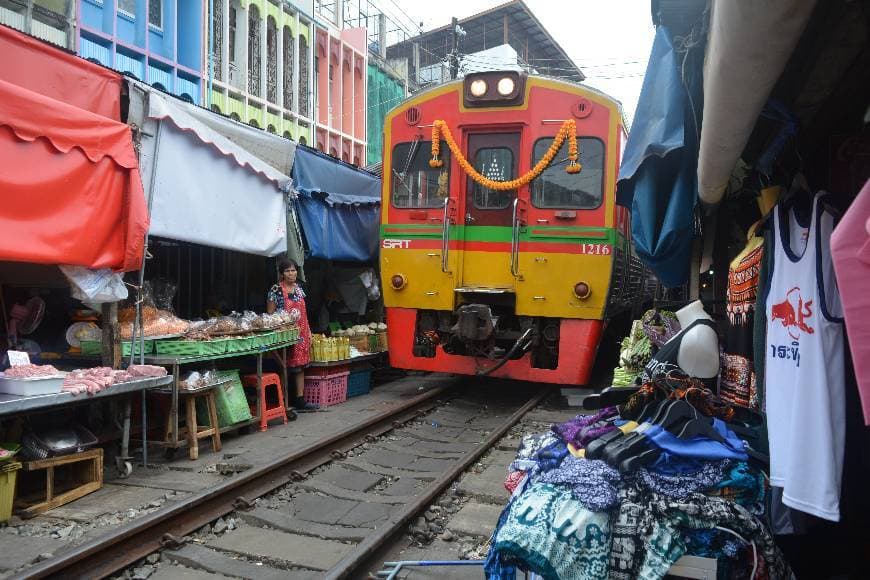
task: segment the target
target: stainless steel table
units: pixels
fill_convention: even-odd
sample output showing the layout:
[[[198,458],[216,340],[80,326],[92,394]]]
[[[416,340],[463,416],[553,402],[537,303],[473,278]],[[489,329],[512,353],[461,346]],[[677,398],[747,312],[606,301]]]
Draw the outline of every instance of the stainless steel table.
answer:
[[[159,388],[173,383],[173,376],[149,378],[117,384],[93,394],[74,394],[67,392],[45,395],[25,396],[0,393],[0,418],[4,417],[45,411],[60,407],[80,405],[126,395],[123,424],[122,429],[121,452],[116,461],[116,466],[122,477],[132,473],[132,465],[129,450],[131,424],[132,394]],[[147,445],[147,411],[143,406],[143,450]],[[147,466],[147,454],[143,452],[143,464]]]

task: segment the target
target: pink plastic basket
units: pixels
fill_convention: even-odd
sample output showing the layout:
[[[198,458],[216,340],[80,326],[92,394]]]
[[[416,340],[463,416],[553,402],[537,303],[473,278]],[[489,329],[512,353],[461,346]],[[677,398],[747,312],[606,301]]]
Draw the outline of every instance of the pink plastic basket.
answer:
[[[324,407],[338,404],[346,401],[347,395],[348,371],[323,376],[305,376],[304,397],[306,402],[315,404]]]

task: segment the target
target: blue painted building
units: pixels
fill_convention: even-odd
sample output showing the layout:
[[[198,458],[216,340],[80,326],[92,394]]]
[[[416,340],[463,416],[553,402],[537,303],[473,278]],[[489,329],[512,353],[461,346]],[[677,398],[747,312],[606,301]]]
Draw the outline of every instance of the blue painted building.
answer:
[[[78,5],[78,52],[82,57],[131,75],[142,81],[197,104],[203,104],[203,34],[204,0],[79,0]]]

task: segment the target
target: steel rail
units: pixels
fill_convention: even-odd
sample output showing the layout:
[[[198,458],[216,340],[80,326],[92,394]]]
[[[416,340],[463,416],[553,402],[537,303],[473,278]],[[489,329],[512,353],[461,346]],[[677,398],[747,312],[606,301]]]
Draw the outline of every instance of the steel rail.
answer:
[[[489,434],[481,444],[464,456],[461,460],[423,490],[421,494],[368,536],[326,573],[324,577],[328,580],[341,580],[361,571],[362,567],[373,560],[404,527],[408,523],[415,517],[429,507],[434,499],[486,452],[490,450],[524,415],[540,403],[550,392],[550,387],[545,387],[516,411],[501,425]]]
[[[383,434],[417,417],[436,404],[434,399],[449,389],[451,385],[439,385],[361,423],[320,439],[302,449],[280,456],[270,464],[254,468],[215,487],[181,501],[169,508],[152,513],[122,526],[105,537],[96,538],[58,556],[39,563],[20,572],[13,578],[64,578],[95,579],[104,578],[129,566],[159,549],[177,544],[180,538],[236,509],[243,509],[250,506],[253,500],[291,482],[304,478],[304,474],[338,457],[372,437]]]

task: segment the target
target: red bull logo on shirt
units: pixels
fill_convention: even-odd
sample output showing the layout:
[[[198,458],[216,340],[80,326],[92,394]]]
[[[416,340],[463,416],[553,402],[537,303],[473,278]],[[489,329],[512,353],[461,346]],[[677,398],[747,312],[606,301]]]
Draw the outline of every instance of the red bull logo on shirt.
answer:
[[[786,293],[786,298],[783,302],[773,305],[771,309],[771,321],[780,320],[783,326],[787,328],[790,336],[795,340],[799,340],[801,331],[810,334],[814,334],[814,329],[806,322],[812,317],[813,313],[811,308],[813,300],[804,302],[799,287],[794,287]]]
[[[814,300],[804,301],[799,287],[794,287],[787,292],[784,301],[773,305],[771,309],[770,322],[779,321],[786,328],[789,335],[793,340],[790,345],[782,345],[770,344],[772,357],[787,360],[794,361],[795,366],[800,367],[800,344],[799,340],[802,332],[808,334],[814,334],[815,330],[808,322],[813,317],[812,305]]]

